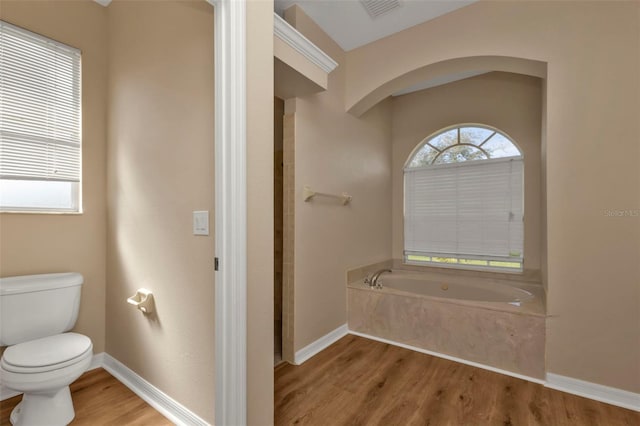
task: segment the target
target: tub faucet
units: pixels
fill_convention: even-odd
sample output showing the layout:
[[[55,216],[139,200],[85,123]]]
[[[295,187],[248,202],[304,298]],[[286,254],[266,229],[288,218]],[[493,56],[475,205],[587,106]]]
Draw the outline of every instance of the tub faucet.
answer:
[[[373,273],[369,279],[369,277],[365,278],[364,282],[373,288],[381,288],[381,286],[378,282],[379,276],[386,272],[392,273],[392,269],[382,269]]]

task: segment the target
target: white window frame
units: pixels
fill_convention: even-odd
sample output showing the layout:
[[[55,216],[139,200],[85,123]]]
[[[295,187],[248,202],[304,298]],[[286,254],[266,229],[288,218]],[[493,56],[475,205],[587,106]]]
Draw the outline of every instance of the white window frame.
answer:
[[[521,150],[512,138],[497,128],[481,124],[472,124],[464,123],[447,127],[432,134],[419,143],[409,156],[405,164],[403,176],[403,264],[410,265],[426,266],[457,269],[463,269],[494,272],[501,272],[521,274],[524,268],[524,222],[522,227],[522,247],[520,251],[520,256],[496,256],[477,254],[470,254],[447,252],[408,251],[406,238],[407,214],[407,172],[423,169],[436,168],[464,167],[471,164],[480,164],[503,162],[516,160],[522,162],[522,188],[521,193],[522,203],[522,220],[524,221],[524,157]],[[491,158],[489,153],[480,149],[487,158],[462,162],[457,162],[434,164],[438,157],[453,146],[462,145],[460,138],[460,129],[470,127],[482,128],[494,132],[479,145],[482,145],[497,134],[505,138],[520,152],[519,156],[513,157]],[[429,165],[420,167],[411,166],[413,159],[426,144],[439,151]],[[429,143],[442,134],[457,129],[457,143],[442,149],[435,148]]]
[[[51,66],[51,72],[59,71],[58,58],[70,65],[71,92],[70,100],[61,111],[59,100],[45,105],[53,105],[51,110],[47,107],[47,118],[42,120],[34,120],[34,127],[26,126],[9,114],[0,116],[0,151],[5,149],[3,157],[10,160],[0,167],[0,190],[21,182],[25,185],[40,186],[39,191],[45,192],[51,190],[50,186],[57,182],[56,186],[63,186],[62,190],[68,191],[68,207],[61,207],[39,200],[37,194],[26,196],[23,203],[0,197],[0,212],[33,213],[82,213],[82,67],[80,50],[2,20],[3,33],[26,44],[30,43],[46,51],[56,59],[54,63],[50,58],[47,65]],[[19,80],[7,79],[8,83],[1,81],[0,94],[7,90],[18,90],[19,96],[38,90],[42,80],[26,79],[22,76]],[[50,111],[63,114],[63,123],[71,123],[71,126],[61,126],[49,118]],[[54,99],[59,95],[65,96],[69,94],[55,89],[46,99]],[[77,149],[77,155],[59,154],[61,147],[65,149]],[[14,101],[13,105],[17,112],[22,114],[23,103]],[[2,70],[8,63],[2,55]],[[3,103],[4,95],[0,99],[0,110],[4,109]],[[22,161],[24,157],[35,159],[30,165],[28,160]],[[8,43],[6,52],[12,52]],[[26,114],[34,111],[27,107]],[[49,156],[52,151],[54,160]],[[64,136],[60,137],[60,131]]]
[[[83,214],[82,203],[82,181],[78,182],[66,182],[69,186],[71,207],[67,208],[45,207],[29,207],[22,205],[0,205],[0,213],[20,213],[43,214]],[[0,191],[2,190],[2,186],[9,180],[0,179]],[[41,181],[42,183],[46,183],[48,181]]]

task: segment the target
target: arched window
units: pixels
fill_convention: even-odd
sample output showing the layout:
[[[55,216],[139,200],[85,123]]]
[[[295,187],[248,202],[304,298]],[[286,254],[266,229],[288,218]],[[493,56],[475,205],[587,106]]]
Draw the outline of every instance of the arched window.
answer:
[[[482,125],[460,125],[444,129],[424,140],[409,157],[404,170],[404,255],[406,263],[481,269],[522,270],[523,258],[523,216],[524,212],[523,157],[515,143],[505,134],[497,129]]]

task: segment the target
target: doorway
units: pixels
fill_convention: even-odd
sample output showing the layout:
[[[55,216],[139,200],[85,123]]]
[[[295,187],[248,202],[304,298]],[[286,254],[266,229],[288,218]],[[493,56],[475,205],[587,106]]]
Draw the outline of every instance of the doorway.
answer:
[[[281,98],[274,97],[274,367],[283,361],[283,276],[284,252],[284,165],[283,134],[284,102]]]

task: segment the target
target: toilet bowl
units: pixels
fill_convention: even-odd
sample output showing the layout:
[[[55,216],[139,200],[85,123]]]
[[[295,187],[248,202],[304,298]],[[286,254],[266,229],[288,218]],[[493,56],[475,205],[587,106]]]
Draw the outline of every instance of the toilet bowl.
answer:
[[[0,362],[0,377],[4,385],[10,389],[24,393],[22,401],[13,411],[10,418],[12,425],[48,425],[67,425],[74,417],[74,411],[69,389],[69,385],[79,377],[88,368],[92,358],[92,343],[88,337],[74,333],[64,333],[18,344],[7,348]]]
[[[88,368],[92,360],[93,348],[91,340],[86,336],[69,331],[75,323],[78,312],[82,275],[71,273],[7,278],[0,279],[0,344],[7,347],[0,361],[0,380],[5,387],[23,393],[22,401],[12,411],[10,421],[15,426],[63,426],[71,422],[75,416],[69,385],[81,376]]]

